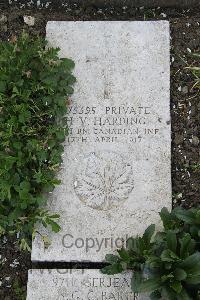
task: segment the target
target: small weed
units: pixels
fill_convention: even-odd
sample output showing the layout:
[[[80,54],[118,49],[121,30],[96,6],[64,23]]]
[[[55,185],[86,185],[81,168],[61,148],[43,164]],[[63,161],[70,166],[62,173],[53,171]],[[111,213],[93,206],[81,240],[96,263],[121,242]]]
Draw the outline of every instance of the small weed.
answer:
[[[19,300],[26,300],[26,292],[25,287],[22,287],[19,281],[19,280],[16,279],[13,284],[13,290],[16,296],[16,299]]]
[[[155,233],[155,225],[151,225],[147,228],[142,237],[133,237],[127,240],[126,247],[117,251],[117,255],[110,254],[106,255],[106,262],[110,264],[102,269],[103,273],[111,275],[120,273],[126,270],[132,270],[133,274],[131,287],[133,292],[138,293],[150,293],[150,299],[189,300],[199,300],[200,282],[200,208],[185,210],[179,207],[170,212],[164,207],[160,213],[160,216],[163,223],[163,230],[159,232]]]

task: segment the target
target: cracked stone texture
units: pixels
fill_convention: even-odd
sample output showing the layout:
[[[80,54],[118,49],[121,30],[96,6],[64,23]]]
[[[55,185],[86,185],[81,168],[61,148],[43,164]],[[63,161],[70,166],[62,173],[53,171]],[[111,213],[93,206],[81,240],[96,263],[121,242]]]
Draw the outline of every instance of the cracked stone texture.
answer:
[[[60,56],[74,59],[76,65],[74,71],[77,81],[74,94],[70,100],[70,107],[68,117],[69,135],[66,139],[62,167],[58,176],[62,180],[62,184],[56,188],[49,198],[49,209],[61,213],[60,223],[63,230],[58,234],[49,234],[52,242],[49,248],[45,249],[39,234],[33,244],[32,261],[88,261],[99,262],[104,260],[105,254],[112,252],[119,248],[128,237],[142,234],[148,225],[154,223],[159,227],[159,212],[163,206],[171,208],[171,141],[169,81],[170,72],[169,53],[169,25],[168,21],[139,22],[135,21],[97,22],[56,22],[47,23],[47,38],[50,45],[61,49]],[[40,228],[42,234],[47,232]]]

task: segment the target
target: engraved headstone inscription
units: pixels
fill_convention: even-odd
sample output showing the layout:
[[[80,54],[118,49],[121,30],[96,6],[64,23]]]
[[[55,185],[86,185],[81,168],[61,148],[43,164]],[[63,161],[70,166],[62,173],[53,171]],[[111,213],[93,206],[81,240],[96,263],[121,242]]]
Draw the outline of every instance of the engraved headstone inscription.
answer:
[[[33,244],[32,261],[83,261],[102,262],[107,253],[111,253],[125,244],[128,237],[142,234],[147,226],[154,222],[159,228],[159,212],[163,206],[171,208],[171,145],[169,78],[170,71],[169,54],[169,25],[168,21],[141,22],[131,21],[81,22],[56,21],[47,23],[47,38],[50,46],[61,48],[60,56],[71,58],[75,61],[74,75],[77,79],[73,96],[71,97],[67,114],[68,132],[64,146],[63,164],[58,175],[62,182],[49,196],[49,209],[61,215],[60,224],[62,228],[60,233],[50,235],[51,244],[46,250],[39,234]]]
[[[30,270],[29,273],[27,300],[148,300],[149,298],[145,295],[134,294],[131,290],[131,274],[129,273],[112,276],[104,275],[97,270],[45,270],[39,269],[41,270]]]

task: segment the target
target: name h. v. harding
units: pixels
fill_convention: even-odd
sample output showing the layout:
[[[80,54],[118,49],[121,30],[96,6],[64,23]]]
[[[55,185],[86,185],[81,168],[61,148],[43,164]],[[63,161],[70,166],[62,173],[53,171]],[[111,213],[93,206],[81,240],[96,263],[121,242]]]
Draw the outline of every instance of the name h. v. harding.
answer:
[[[86,125],[91,116],[94,116],[94,125],[100,125],[98,126],[107,125],[128,125],[141,124],[145,124],[145,117],[151,114],[151,108],[148,106],[140,106],[136,107],[128,106],[118,106],[120,107],[112,106],[107,106],[101,109],[101,114],[103,110],[104,111],[103,115],[105,116],[104,118],[100,117],[100,112],[98,107],[92,106],[76,106],[76,105],[68,107],[68,116],[67,118],[68,126],[74,126],[74,116],[78,117],[79,120],[83,126]]]

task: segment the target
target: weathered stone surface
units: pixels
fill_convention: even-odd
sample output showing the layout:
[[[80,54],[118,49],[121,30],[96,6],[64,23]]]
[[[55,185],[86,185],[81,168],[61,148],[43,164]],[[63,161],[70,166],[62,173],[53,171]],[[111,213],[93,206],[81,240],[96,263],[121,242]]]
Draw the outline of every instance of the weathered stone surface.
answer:
[[[146,300],[150,298],[145,295],[134,295],[131,290],[131,273],[127,273],[111,276],[101,274],[99,270],[30,270],[29,273],[27,297],[27,300],[109,300],[113,299],[140,300]]]
[[[145,22],[123,22],[49,22],[47,26],[47,38],[51,46],[61,47],[61,57],[71,57],[77,64],[74,71],[77,81],[68,114],[69,135],[66,140],[62,167],[59,176],[63,184],[55,189],[49,200],[50,209],[61,213],[61,221],[62,230],[59,234],[51,235],[52,245],[45,250],[39,234],[33,245],[32,257],[33,261],[102,261],[107,253],[112,252],[122,245],[127,238],[142,233],[149,224],[154,223],[159,224],[159,212],[163,206],[171,207],[170,113],[169,102],[169,25],[167,21]]]

